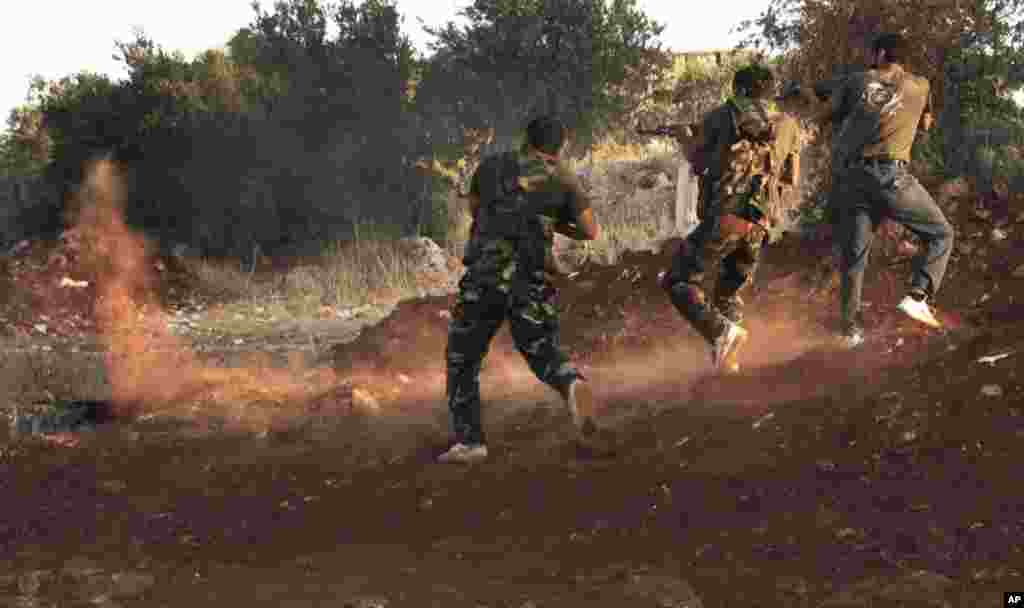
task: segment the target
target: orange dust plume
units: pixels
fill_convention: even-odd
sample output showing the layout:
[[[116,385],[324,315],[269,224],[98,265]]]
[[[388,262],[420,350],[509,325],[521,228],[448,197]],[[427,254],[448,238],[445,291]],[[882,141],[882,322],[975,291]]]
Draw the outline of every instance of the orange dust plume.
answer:
[[[195,357],[189,345],[169,332],[166,316],[157,297],[157,281],[145,238],[125,225],[123,205],[124,198],[123,179],[118,167],[111,160],[100,160],[93,164],[77,197],[78,215],[76,229],[82,238],[84,270],[94,278],[97,290],[94,312],[99,340],[104,349],[113,402],[124,413],[156,410],[197,402],[242,403],[268,402],[285,403],[306,400],[329,392],[341,383],[331,369],[297,374],[297,370],[272,369],[264,365],[228,369],[205,365]]]

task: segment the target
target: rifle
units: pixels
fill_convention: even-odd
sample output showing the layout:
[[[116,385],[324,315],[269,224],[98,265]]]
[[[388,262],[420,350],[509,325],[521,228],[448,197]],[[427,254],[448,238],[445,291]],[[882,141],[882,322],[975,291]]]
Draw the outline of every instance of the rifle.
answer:
[[[642,136],[666,136],[681,140],[695,137],[695,129],[693,125],[675,124],[657,126],[652,129],[644,129],[637,126],[636,133]]]

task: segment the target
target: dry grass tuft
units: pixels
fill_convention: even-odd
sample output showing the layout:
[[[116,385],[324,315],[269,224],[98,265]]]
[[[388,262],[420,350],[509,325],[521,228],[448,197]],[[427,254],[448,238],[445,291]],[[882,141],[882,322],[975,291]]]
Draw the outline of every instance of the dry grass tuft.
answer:
[[[336,244],[327,254],[322,276],[327,303],[334,305],[358,305],[370,302],[375,298],[392,296],[407,297],[415,292],[417,285],[417,260],[412,260],[394,240],[357,238],[353,241]]]

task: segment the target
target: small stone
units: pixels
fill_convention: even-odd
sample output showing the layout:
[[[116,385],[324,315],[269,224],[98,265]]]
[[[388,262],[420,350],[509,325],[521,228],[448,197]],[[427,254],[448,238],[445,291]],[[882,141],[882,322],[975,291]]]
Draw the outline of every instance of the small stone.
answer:
[[[1019,266],[1013,271],[1012,276],[1016,278],[1024,278],[1024,264],[1022,264]]]
[[[113,586],[111,594],[115,597],[129,597],[141,595],[155,584],[156,580],[153,575],[142,573],[129,573],[114,574],[112,578]]]
[[[100,483],[101,488],[109,492],[113,493],[118,494],[122,492],[127,489],[127,485],[124,481],[118,480],[107,480]]]
[[[991,241],[1000,241],[1004,240],[1009,237],[1006,232],[998,228],[994,228],[991,233]]]
[[[800,577],[784,576],[776,580],[776,588],[782,591],[795,595],[803,597],[810,593],[810,587],[806,580]]]
[[[62,569],[63,573],[75,579],[81,579],[93,576],[102,572],[102,569],[97,566],[95,562],[87,558],[78,556],[71,558],[66,561]]]
[[[53,578],[53,572],[46,570],[36,570],[21,575],[18,579],[18,589],[22,594],[31,596],[37,594],[44,583]]]
[[[818,470],[822,472],[834,472],[837,468],[833,461],[826,460],[819,460],[814,464]]]
[[[981,388],[981,394],[988,397],[998,398],[1003,396],[1004,393],[1002,387],[994,384],[989,384],[991,385],[986,385]]]

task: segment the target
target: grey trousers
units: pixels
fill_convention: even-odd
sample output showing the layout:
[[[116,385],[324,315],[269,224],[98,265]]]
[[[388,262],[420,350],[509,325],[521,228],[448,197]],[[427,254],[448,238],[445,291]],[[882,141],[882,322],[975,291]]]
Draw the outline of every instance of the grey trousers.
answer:
[[[910,289],[931,298],[940,288],[953,247],[954,230],[932,197],[907,169],[905,164],[897,161],[856,163],[837,173],[833,191],[841,259],[841,319],[846,328],[857,324],[860,310],[864,271],[875,232],[882,219],[890,219],[904,226],[923,241],[923,246],[911,263]]]

